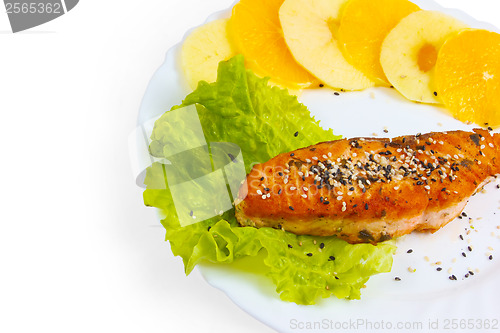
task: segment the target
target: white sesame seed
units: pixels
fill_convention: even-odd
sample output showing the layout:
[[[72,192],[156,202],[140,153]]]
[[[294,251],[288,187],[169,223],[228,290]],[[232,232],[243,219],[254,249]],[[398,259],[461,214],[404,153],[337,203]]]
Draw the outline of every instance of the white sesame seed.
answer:
[[[487,146],[484,145],[481,145],[480,148],[483,149]]]
[[[432,188],[428,185],[427,185],[423,187],[427,190],[430,190]]]
[[[336,193],[341,196],[342,194],[343,196],[343,192],[339,191]]]
[[[307,195],[305,194],[300,195],[304,198],[307,198]]]
[[[308,163],[309,163],[313,162],[309,159],[306,159],[307,164]]]
[[[341,210],[343,211],[341,212],[345,212],[347,208],[346,206],[343,206]]]
[[[455,154],[453,157],[455,158],[453,159],[459,159],[458,155]]]
[[[285,186],[288,182],[288,178],[285,178],[284,181]]]
[[[439,141],[440,146],[441,145],[444,145],[444,142],[443,141]]]
[[[348,197],[349,196],[352,196],[353,194],[353,192],[347,192]]]
[[[318,160],[319,159],[315,156],[311,158],[314,160]]]
[[[270,193],[267,193],[267,194],[268,199],[271,195]]]
[[[491,143],[489,143],[489,146],[492,148],[494,148],[494,145]]]
[[[395,191],[399,190],[399,186],[396,186],[395,188],[394,186],[394,190],[397,190]]]
[[[290,186],[290,190],[292,190],[292,191],[297,189],[295,188],[297,187],[292,186],[291,188]]]
[[[268,197],[266,195],[262,195],[262,199],[264,200]]]
[[[357,157],[357,153],[353,153],[352,155],[353,157]]]
[[[481,141],[485,141],[485,137],[481,137]]]
[[[262,195],[263,194],[261,190],[257,190],[257,194],[260,195]]]
[[[287,169],[284,169],[283,172],[287,173],[291,172]]]
[[[481,163],[481,161],[478,161],[478,165],[482,164]]]
[[[343,197],[342,196],[338,196],[337,199],[339,201],[343,199]]]
[[[301,173],[299,170],[298,175],[302,177],[304,175],[302,171]]]
[[[191,217],[194,219],[196,219],[196,216],[194,215]]]
[[[308,188],[307,187],[303,187],[303,190],[307,192],[308,190]]]
[[[332,157],[332,153],[330,152],[328,152],[328,157]]]
[[[326,159],[325,160],[329,158],[325,155],[321,156],[324,158],[322,159]]]

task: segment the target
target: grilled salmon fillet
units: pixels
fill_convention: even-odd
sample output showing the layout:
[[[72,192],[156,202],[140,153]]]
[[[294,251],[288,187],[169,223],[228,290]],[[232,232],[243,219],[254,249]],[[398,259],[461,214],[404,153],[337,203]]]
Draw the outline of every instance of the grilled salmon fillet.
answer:
[[[280,228],[299,235],[335,236],[351,243],[376,243],[404,235],[416,230],[435,232],[459,215],[472,195],[500,172],[500,134],[492,134],[486,130],[477,129],[472,132],[460,131],[430,133],[421,135],[397,137],[393,139],[371,138],[355,138],[321,143],[277,156],[265,163],[255,165],[240,189],[236,207],[236,218],[242,226]]]

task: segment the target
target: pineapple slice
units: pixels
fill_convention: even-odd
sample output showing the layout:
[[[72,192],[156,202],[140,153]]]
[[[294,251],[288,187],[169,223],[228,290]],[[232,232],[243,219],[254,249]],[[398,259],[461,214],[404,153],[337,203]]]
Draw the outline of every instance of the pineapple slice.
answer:
[[[227,60],[235,55],[236,53],[228,38],[227,28],[229,19],[220,19],[208,23],[197,28],[186,37],[181,50],[181,66],[190,87],[194,90],[197,86],[199,81],[203,80],[210,83],[216,81],[218,65],[220,61]]]
[[[381,51],[380,60],[383,69],[390,83],[404,96],[410,100],[426,103],[442,103],[436,92],[434,78],[435,67],[438,51],[447,39],[468,26],[464,23],[443,13],[432,11],[417,11],[402,19],[399,24],[394,27],[384,40]]]
[[[376,85],[364,74],[346,61],[338,45],[337,36],[341,14],[341,9],[348,0],[285,0],[280,9],[279,16],[286,43],[297,62],[325,84],[333,88],[349,90],[361,90]]]

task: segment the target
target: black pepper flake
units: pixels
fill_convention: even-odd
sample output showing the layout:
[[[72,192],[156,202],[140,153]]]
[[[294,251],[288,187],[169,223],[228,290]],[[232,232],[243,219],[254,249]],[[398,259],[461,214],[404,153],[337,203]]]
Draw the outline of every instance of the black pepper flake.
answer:
[[[395,277],[394,280],[397,281],[401,281],[401,278],[399,277]]]
[[[296,137],[300,134],[299,133],[298,131],[294,133],[295,138]]]
[[[289,206],[289,209],[293,211],[294,211],[294,208],[291,206]]]
[[[409,254],[413,252],[413,251],[414,250],[410,249],[406,252]]]
[[[320,249],[323,249],[325,245],[324,243],[320,243],[320,247],[319,245]]]
[[[311,257],[313,254],[311,253],[307,253],[307,256]]]
[[[335,257],[333,256],[329,256],[329,260],[328,258],[329,261],[334,261],[335,259]]]
[[[288,244],[288,248],[292,249],[294,247],[290,244]]]

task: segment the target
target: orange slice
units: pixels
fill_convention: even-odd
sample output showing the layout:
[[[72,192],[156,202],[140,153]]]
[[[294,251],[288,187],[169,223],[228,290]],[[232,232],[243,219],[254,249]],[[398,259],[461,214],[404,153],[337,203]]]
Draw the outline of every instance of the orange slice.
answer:
[[[244,55],[247,67],[261,76],[269,76],[273,82],[295,89],[305,88],[315,84],[319,84],[318,80],[295,61],[285,42],[279,18],[279,10],[284,0],[242,0],[233,7],[232,14],[229,25],[230,36],[238,52]]]
[[[414,12],[420,10],[418,6],[407,0],[351,0],[346,5],[343,12],[338,33],[338,38],[339,44],[343,50],[345,58],[352,64],[377,83],[381,85],[390,85],[379,61],[382,43],[389,32],[398,24],[401,19]]]
[[[465,30],[446,41],[439,51],[435,71],[435,80],[437,92],[447,107],[456,118],[464,122],[473,122],[479,125],[496,127],[500,125],[500,34],[484,30]]]

